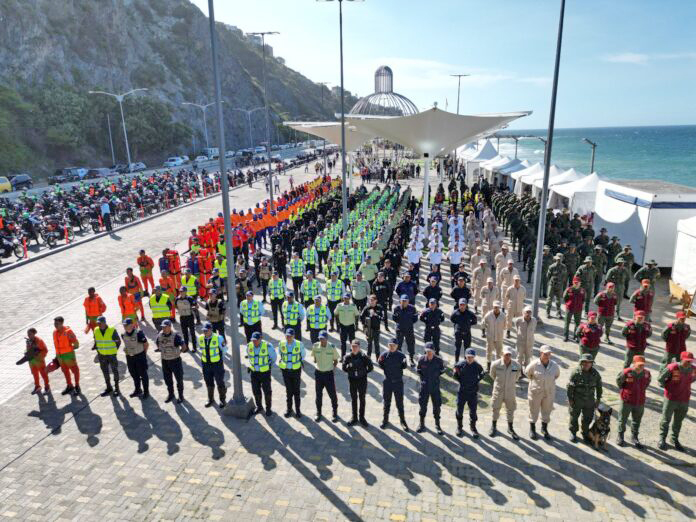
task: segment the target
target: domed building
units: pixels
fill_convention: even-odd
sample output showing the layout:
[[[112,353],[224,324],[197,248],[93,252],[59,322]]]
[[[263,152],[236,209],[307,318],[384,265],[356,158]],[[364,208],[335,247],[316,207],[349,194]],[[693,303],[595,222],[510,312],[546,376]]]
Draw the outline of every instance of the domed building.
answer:
[[[375,73],[375,92],[358,100],[348,114],[353,115],[378,116],[405,116],[417,114],[419,112],[414,103],[404,96],[393,91],[393,72],[389,66],[380,66]]]

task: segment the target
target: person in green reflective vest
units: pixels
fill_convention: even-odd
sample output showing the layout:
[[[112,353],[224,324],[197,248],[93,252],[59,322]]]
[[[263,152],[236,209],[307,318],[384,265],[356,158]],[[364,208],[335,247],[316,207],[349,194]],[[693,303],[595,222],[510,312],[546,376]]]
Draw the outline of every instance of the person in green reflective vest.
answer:
[[[104,315],[97,318],[97,327],[94,331],[94,335],[95,343],[93,349],[97,351],[97,358],[107,386],[100,396],[105,397],[112,394],[115,398],[120,395],[119,384],[119,377],[117,355],[118,348],[120,347],[121,341],[120,337],[114,328],[108,326]],[[110,377],[110,370],[114,377],[114,387],[112,388]]]
[[[286,389],[286,400],[287,408],[284,415],[287,419],[293,415],[293,400],[295,407],[295,414],[298,419],[302,417],[300,408],[301,402],[300,394],[302,365],[305,355],[305,347],[301,341],[295,340],[294,335],[294,331],[291,327],[286,330],[286,339],[280,342],[278,347],[279,355],[279,360],[278,365],[282,371],[283,379]]]
[[[332,316],[330,311],[327,306],[322,304],[322,296],[317,295],[314,300],[314,304],[308,307],[306,313],[311,342],[313,343],[318,342],[318,335],[320,331],[325,330]]]
[[[262,405],[262,393],[266,406],[265,413],[268,418],[273,414],[272,409],[271,368],[276,361],[276,353],[271,343],[262,340],[262,334],[259,332],[253,332],[251,340],[247,346],[248,371],[250,375],[251,384],[256,406],[254,414],[264,413],[264,409]]]
[[[206,408],[210,407],[215,403],[214,398],[215,385],[217,385],[220,407],[223,408],[226,404],[226,396],[225,369],[223,361],[223,356],[226,351],[226,344],[224,336],[213,332],[213,327],[210,322],[206,322],[204,326],[204,333],[198,336],[198,348],[200,352],[204,381],[207,387],[208,401],[205,405]]]

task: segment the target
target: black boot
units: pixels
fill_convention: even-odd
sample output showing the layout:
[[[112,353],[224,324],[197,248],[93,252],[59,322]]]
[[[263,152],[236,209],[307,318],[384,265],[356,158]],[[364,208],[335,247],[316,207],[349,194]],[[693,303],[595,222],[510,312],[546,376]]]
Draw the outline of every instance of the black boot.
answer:
[[[111,395],[113,391],[112,387],[109,384],[106,389],[100,394],[101,397],[105,397]]]
[[[444,432],[443,431],[440,425],[440,420],[438,417],[436,420],[435,418],[435,423],[436,431],[438,435],[443,435]]]
[[[114,397],[118,397],[120,395],[120,391],[119,387],[118,382],[117,382],[114,389],[113,394]]]
[[[550,435],[548,431],[548,423],[542,422],[541,428],[541,432],[545,440],[549,441],[552,437]]]
[[[349,422],[346,424],[349,426],[355,426],[358,422],[358,420],[354,415]]]
[[[420,420],[418,428],[416,431],[419,433],[422,433],[426,431],[425,424],[425,418],[424,416],[420,416]]]
[[[183,392],[180,392],[178,395],[177,404],[181,404],[185,401]]]
[[[334,408],[332,417],[331,421],[335,423],[339,421],[339,418],[338,413],[336,408],[335,410]]]
[[[288,418],[292,416],[293,414],[292,408],[290,407],[288,407],[284,415],[285,418]]]
[[[624,432],[617,432],[617,435],[616,442],[618,446],[623,447],[626,445],[624,438]]]
[[[490,372],[491,362],[489,361],[488,360],[486,368],[486,372],[488,373]]]
[[[645,447],[640,442],[638,437],[638,433],[633,431],[631,439],[631,442],[636,449],[642,449]]]
[[[456,419],[457,423],[457,427],[456,436],[458,437],[462,437],[464,433],[463,428],[463,426],[462,417],[457,416]]]
[[[169,403],[173,401],[174,400],[174,396],[173,392],[169,392],[167,397],[164,402],[167,403]]]
[[[320,410],[318,410],[315,417],[315,422],[320,422],[322,418],[322,414]]]
[[[578,438],[576,432],[571,431],[570,433],[571,433],[569,440],[573,443],[577,443],[578,442]]]
[[[477,439],[479,438],[479,434],[476,427],[476,423],[475,422],[471,422],[470,425],[470,430],[472,433],[472,437],[473,439]]]
[[[513,424],[512,422],[508,422],[508,431],[507,429],[508,434],[512,437],[513,440],[517,441],[519,440],[519,436],[516,433],[514,429]]]
[[[61,395],[67,395],[72,393],[75,389],[72,385],[68,385],[61,393]]]
[[[389,423],[389,414],[386,410],[383,415],[383,420],[380,426],[380,429],[384,430],[385,429],[388,427]]]
[[[658,443],[658,448],[661,450],[667,450],[668,448],[665,438],[660,438],[659,445]]]
[[[129,396],[130,398],[134,398],[139,396],[143,393],[142,392],[141,390],[136,388]]]
[[[205,405],[206,408],[213,406],[214,402],[214,388],[212,387],[208,387],[207,390],[208,397],[208,401]],[[257,409],[258,411],[258,407],[257,405]]]
[[[538,436],[536,430],[536,425],[534,422],[530,422],[530,438],[533,440],[537,440],[538,438]]]
[[[497,421],[492,421],[492,424],[489,432],[489,436],[491,437],[495,437],[497,434]]]
[[[677,451],[684,452],[686,451],[684,447],[681,444],[678,439],[674,438],[672,441],[672,443],[674,447]]]

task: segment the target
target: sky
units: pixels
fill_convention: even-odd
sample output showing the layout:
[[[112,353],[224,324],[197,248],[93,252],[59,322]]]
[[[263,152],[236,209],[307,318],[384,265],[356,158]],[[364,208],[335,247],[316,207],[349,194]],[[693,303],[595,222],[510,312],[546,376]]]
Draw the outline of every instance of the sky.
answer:
[[[345,88],[362,96],[374,92],[374,70],[381,65],[389,65],[394,73],[394,90],[410,98],[421,111],[438,103],[438,107],[457,112],[457,79],[450,74],[471,74],[461,80],[460,113],[469,114],[532,110],[533,114],[512,124],[510,128],[527,129],[546,128],[548,121],[560,5],[560,0],[369,0],[354,2],[346,0],[343,4]],[[689,0],[567,0],[555,125],[560,128],[583,127],[696,124],[696,34],[691,23],[696,19],[696,3]],[[245,31],[277,31],[281,34],[268,38],[276,56],[284,57],[286,64],[314,81],[340,85],[338,17],[338,3],[309,0],[217,0],[216,19]],[[191,0],[207,15],[207,0]]]

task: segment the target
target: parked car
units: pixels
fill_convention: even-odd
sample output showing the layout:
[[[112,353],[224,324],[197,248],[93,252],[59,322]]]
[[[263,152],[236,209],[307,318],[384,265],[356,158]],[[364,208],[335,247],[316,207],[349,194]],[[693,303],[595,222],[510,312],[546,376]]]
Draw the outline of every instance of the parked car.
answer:
[[[189,156],[185,155],[181,155],[183,156],[179,156],[182,160],[184,163],[188,163],[190,160]]]
[[[262,146],[256,146],[254,149],[254,153],[256,154],[265,152],[266,151],[266,147]]]
[[[147,169],[147,166],[142,162],[134,162],[136,163],[131,163],[131,166],[129,170],[132,173],[139,172],[143,171]]]
[[[30,189],[33,187],[33,181],[30,175],[25,173],[19,173],[21,174],[12,175],[8,176],[13,189],[13,190],[17,190]]]
[[[82,179],[93,179],[114,176],[118,175],[118,172],[113,171],[108,168],[92,168],[94,169],[89,169],[87,173]]]
[[[12,185],[10,181],[7,177],[2,176],[1,178],[0,176],[0,193],[11,192],[13,191]]]
[[[183,160],[179,157],[169,157],[163,164],[164,167],[175,167],[183,165]]]
[[[235,151],[229,150],[227,152],[226,150],[225,157],[227,158],[231,158],[235,156]]]

